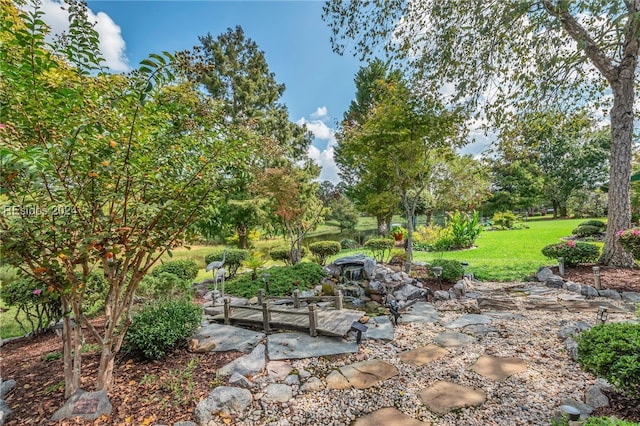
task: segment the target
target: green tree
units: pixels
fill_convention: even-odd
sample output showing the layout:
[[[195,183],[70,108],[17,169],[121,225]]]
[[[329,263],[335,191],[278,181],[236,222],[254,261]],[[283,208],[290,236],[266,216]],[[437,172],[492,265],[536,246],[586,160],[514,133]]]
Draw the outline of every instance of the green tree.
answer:
[[[3,42],[2,79],[0,89],[3,115],[0,136],[2,208],[0,212],[0,223],[3,260],[42,283],[44,291],[60,295],[63,316],[65,396],[71,396],[80,386],[82,359],[81,343],[83,330],[93,335],[102,347],[96,382],[96,389],[108,389],[113,380],[114,362],[130,323],[129,312],[133,304],[135,291],[142,278],[162,255],[184,242],[188,228],[200,210],[222,186],[229,165],[241,162],[247,154],[243,145],[227,132],[217,105],[203,96],[195,82],[187,79],[170,54],[152,55],[132,75],[119,75],[102,72],[97,47],[98,36],[88,20],[84,3],[67,1],[71,27],[66,43],[53,46],[45,42],[46,30],[37,3],[14,19],[1,20],[0,37]],[[103,329],[95,327],[83,314],[82,303],[90,274],[95,271],[104,275],[110,285],[105,305],[106,320]],[[16,10],[11,2],[2,1],[2,16],[11,16]],[[78,326],[72,327],[72,316]]]
[[[419,2],[392,0],[357,1],[335,0],[325,3],[324,16],[333,31],[332,42],[335,50],[341,54],[348,46],[364,57],[372,56],[382,49],[399,63],[409,64],[423,84],[423,91],[435,93],[444,86],[453,90],[453,100],[463,101],[473,106],[483,101],[488,119],[499,127],[505,115],[514,112],[544,108],[551,103],[567,110],[581,108],[589,102],[595,110],[609,110],[611,129],[608,226],[600,263],[631,268],[635,261],[620,245],[615,235],[616,230],[629,228],[630,222],[629,184],[633,140],[635,87],[638,83],[637,60],[640,47],[640,3],[631,1],[506,0],[463,2],[448,0],[430,0]]]
[[[239,235],[239,248],[247,249],[249,232],[265,221],[264,200],[249,189],[256,171],[269,167],[278,167],[289,161],[298,161],[305,158],[311,139],[305,128],[289,121],[287,108],[280,101],[285,89],[284,84],[279,84],[270,70],[264,54],[253,39],[246,37],[242,27],[238,26],[214,37],[210,34],[199,38],[200,44],[190,56],[190,60],[198,71],[197,77],[211,97],[222,102],[225,115],[230,124],[239,129],[245,142],[253,145],[256,155],[247,160],[253,172],[237,176],[233,183],[235,190],[230,198],[218,201],[220,208],[215,211],[219,219],[206,218],[203,222],[219,226],[218,231],[222,233],[229,223]]]
[[[358,222],[359,214],[353,202],[351,202],[346,196],[340,195],[339,196],[330,200],[327,205],[329,212],[327,215],[326,219],[338,222],[341,232],[346,229],[349,230],[354,230]]]

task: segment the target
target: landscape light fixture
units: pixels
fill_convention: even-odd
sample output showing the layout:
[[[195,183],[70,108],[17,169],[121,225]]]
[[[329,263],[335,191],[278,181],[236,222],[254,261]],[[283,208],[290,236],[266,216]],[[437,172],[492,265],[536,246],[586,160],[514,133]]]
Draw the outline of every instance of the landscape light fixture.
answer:
[[[565,261],[564,257],[558,257],[558,261],[559,273],[560,276],[564,276],[565,270]]]
[[[270,293],[269,286],[269,280],[270,274],[268,273],[264,273],[260,275],[262,276],[261,277],[265,287],[266,292],[269,293]]]
[[[469,266],[468,262],[463,261],[462,263],[461,261],[461,266],[463,271],[462,275],[462,279],[464,279],[465,275],[465,272],[468,266]]]
[[[434,266],[436,267],[432,267],[431,269],[434,275],[437,277],[439,285],[440,290],[442,290],[442,288],[441,279],[440,279],[443,269],[443,268],[439,266]]]
[[[595,287],[597,290],[601,290],[601,282],[600,271],[600,267],[594,265],[593,270]]]

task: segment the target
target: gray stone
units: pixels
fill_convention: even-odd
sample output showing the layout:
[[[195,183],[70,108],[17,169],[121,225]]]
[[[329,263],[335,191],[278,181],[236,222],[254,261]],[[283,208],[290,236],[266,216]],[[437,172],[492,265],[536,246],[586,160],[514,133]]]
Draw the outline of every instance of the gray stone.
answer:
[[[586,297],[581,295],[582,294],[568,293],[558,294],[558,299],[562,301],[582,301],[586,300]]]
[[[466,289],[465,283],[463,280],[459,280],[453,287],[454,292],[457,298],[461,297],[465,295]]]
[[[325,387],[324,383],[319,378],[315,377],[310,377],[300,388],[301,393],[302,392],[317,392],[323,390]]]
[[[382,408],[366,415],[366,416],[359,418],[351,425],[353,426],[420,426],[429,424],[410,417],[400,411],[394,407],[385,407],[387,408]]]
[[[581,294],[588,298],[598,297],[599,296],[598,289],[597,291],[594,287],[587,285],[583,285],[582,287]]]
[[[471,325],[464,327],[464,331],[472,334],[478,336],[487,336],[491,334],[495,334],[496,335],[500,333],[497,328],[492,326],[486,325]]]
[[[273,384],[269,384],[265,390],[265,399],[276,402],[284,403],[289,401],[293,396],[293,392],[291,386],[284,384],[271,383]]]
[[[486,310],[495,310],[499,311],[510,310],[518,310],[517,306],[514,300],[510,297],[493,297],[489,298],[485,297],[481,297],[477,299],[478,301],[478,308],[483,311]]]
[[[605,297],[610,298],[614,300],[621,300],[621,296],[620,293],[615,290],[608,289],[604,289],[598,291],[600,297]]]
[[[564,283],[565,283],[563,278],[557,275],[551,275],[551,276],[547,278],[544,282],[546,287],[555,288],[563,288]]]
[[[338,337],[326,337],[324,336],[312,337],[307,333],[278,333],[267,336],[267,352],[270,360],[298,359],[321,356],[334,355],[346,353],[354,353],[358,351],[358,346],[354,340],[350,342]]]
[[[265,367],[265,344],[258,344],[250,354],[242,356],[229,363],[218,370],[219,374],[223,376],[228,376],[236,372],[245,376],[250,374],[253,375],[263,371]]]
[[[367,257],[363,254],[359,254],[357,255],[349,256],[337,259],[333,263],[340,267],[348,266],[352,265],[361,266],[363,270],[365,278],[369,280],[372,279],[376,270],[376,263],[374,258]]]
[[[451,322],[445,325],[445,328],[451,329],[458,328],[462,328],[468,325],[479,324],[486,324],[490,323],[492,319],[488,316],[484,315],[472,314],[466,314]]]
[[[195,423],[190,421],[178,421],[180,422],[176,422],[171,426],[199,426]]]
[[[582,285],[578,283],[572,282],[567,282],[564,287],[567,290],[571,292],[577,293],[581,293]]]
[[[113,409],[105,390],[93,392],[87,392],[82,390],[78,390],[65,402],[64,406],[55,412],[50,421],[58,421],[64,419],[81,418],[85,420],[94,420],[104,415],[109,415]]]
[[[300,380],[297,374],[292,374],[290,375],[289,375],[284,379],[284,383],[291,386],[294,385],[298,385],[300,384]]]
[[[475,342],[476,339],[466,334],[452,331],[447,331],[440,334],[434,338],[434,342],[439,345],[447,348],[452,347],[456,347],[463,346]]]
[[[625,301],[636,303],[640,303],[640,293],[636,292],[623,292],[621,295],[622,299]]]
[[[298,370],[298,374],[300,378],[305,379],[311,377],[311,373],[302,368],[299,368]]]
[[[434,292],[433,299],[435,301],[441,301],[448,300],[450,299],[450,295],[448,291],[439,290]]]
[[[205,307],[204,309],[204,313],[205,315],[214,316],[218,315],[223,314],[224,310],[223,306],[213,306],[209,307]]]
[[[13,412],[6,403],[3,399],[0,399],[0,426],[4,425],[5,421],[7,421],[10,419]]]
[[[222,412],[228,415],[237,415],[242,416],[251,404],[253,400],[252,394],[249,390],[241,388],[225,386],[218,386],[210,392],[208,396],[197,404],[194,412],[196,420],[199,425],[206,425],[214,419],[214,412]]]
[[[448,382],[440,381],[429,388],[420,392],[418,396],[427,407],[432,411],[438,414],[445,414],[456,409],[481,405],[486,399],[486,394],[481,390],[474,389]]]
[[[365,325],[367,328],[366,336],[368,340],[369,339],[384,341],[389,341],[393,340],[394,336],[394,329],[392,324],[390,320],[387,316],[378,316],[376,317],[372,317]]]
[[[403,285],[397,289],[394,293],[396,300],[402,301],[418,299],[424,299],[427,293],[426,290],[422,289],[410,284],[406,285]]]
[[[551,269],[547,267],[540,267],[536,273],[536,277],[539,282],[545,282],[550,276],[554,275]]]
[[[604,407],[609,407],[610,405],[609,399],[607,397],[602,391],[600,386],[594,385],[588,388],[585,394],[585,400],[586,404],[596,409]]]
[[[219,324],[210,324],[200,328],[194,338],[199,340],[200,344],[204,345],[205,341],[212,340],[215,344],[214,352],[224,352],[234,350],[248,353],[252,351],[261,340],[265,337],[264,333],[227,325]]]
[[[241,374],[236,372],[234,372],[229,379],[229,384],[237,387],[241,387],[247,389],[251,389],[254,385],[248,378]]]
[[[561,328],[558,332],[558,336],[562,339],[566,339],[569,337],[576,335],[580,333],[580,329],[578,327],[574,325],[569,325],[571,326],[566,326]]]
[[[581,414],[581,418],[587,418],[594,410],[594,408],[580,401],[578,401],[572,398],[566,398],[561,400],[561,405],[569,405],[574,407],[579,410]]]
[[[577,362],[578,358],[578,345],[576,341],[572,338],[570,337],[565,340],[564,345],[571,359]]]
[[[420,301],[413,304],[406,309],[401,311],[402,316],[399,321],[403,323],[413,322],[416,323],[434,323],[439,321],[439,316],[434,306],[430,303]]]
[[[16,382],[12,379],[8,380],[4,380],[4,381],[0,378],[1,385],[0,386],[0,399],[5,399],[5,396],[16,386]]]

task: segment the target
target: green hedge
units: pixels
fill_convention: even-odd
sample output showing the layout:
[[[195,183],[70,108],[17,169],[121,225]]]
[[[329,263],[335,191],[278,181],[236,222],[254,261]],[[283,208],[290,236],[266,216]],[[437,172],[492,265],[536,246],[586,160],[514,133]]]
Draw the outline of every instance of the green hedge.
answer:
[[[631,397],[640,397],[640,324],[626,323],[608,323],[598,325],[581,333],[576,339],[578,343],[578,361],[586,371],[606,379],[620,391]]]
[[[368,240],[364,244],[364,248],[365,248],[371,251],[373,256],[377,262],[384,262],[388,257],[391,251],[395,244],[394,239],[384,238],[373,238]]]
[[[146,359],[153,360],[158,360],[177,348],[186,346],[187,341],[200,326],[202,319],[202,310],[200,306],[185,300],[162,300],[153,302],[144,306],[132,315],[132,322],[125,336],[124,349],[127,354],[139,354]]]
[[[240,275],[226,284],[226,291],[231,294],[241,297],[252,297],[257,295],[259,289],[266,289],[262,274],[268,273],[268,290],[266,294],[280,296],[290,296],[295,289],[307,290],[316,285],[321,284],[322,280],[326,275],[321,266],[315,263],[302,262],[292,266],[274,266],[264,271],[256,280],[252,280],[250,273]]]
[[[207,265],[214,261],[221,261],[225,256],[225,262],[223,267],[228,271],[230,278],[236,275],[237,271],[242,264],[243,261],[246,260],[249,255],[248,250],[240,249],[226,249],[226,255],[224,255],[224,250],[219,250],[215,252],[209,254],[205,256],[205,264]]]
[[[575,228],[572,232],[572,234],[577,236],[580,237],[585,237],[594,235],[599,234],[603,231],[603,229],[597,226],[587,225],[580,225],[579,227]]]
[[[161,299],[190,299],[192,295],[192,291],[191,280],[187,281],[169,272],[163,272],[156,275],[146,275],[142,280],[136,290],[136,295],[152,300]]]
[[[18,325],[24,334],[30,333],[39,334],[44,332],[49,329],[50,323],[58,320],[63,316],[58,292],[50,293],[46,285],[29,277],[21,277],[3,285],[0,289],[0,297],[7,306],[13,307],[17,307],[17,313],[22,314],[15,317]]]
[[[193,281],[197,276],[199,268],[196,262],[188,260],[172,260],[164,263],[154,268],[151,273],[154,277],[158,277],[161,273],[170,273],[186,281]]]
[[[580,223],[577,227],[587,226],[596,227],[600,229],[600,231],[604,231],[606,227],[606,223],[600,220],[592,219]]]
[[[556,259],[563,256],[565,265],[570,266],[575,266],[581,263],[592,263],[597,261],[601,250],[596,245],[580,242],[569,241],[561,243],[548,245],[542,249],[542,254],[551,259]]]
[[[309,245],[309,249],[313,255],[314,255],[318,258],[318,262],[320,265],[324,265],[326,261],[327,257],[338,254],[341,250],[341,246],[339,242],[335,241],[319,241]]]
[[[271,249],[269,254],[273,261],[281,261],[288,265],[291,265],[291,250],[290,246],[279,246]],[[306,255],[306,248],[302,246],[301,251],[301,256],[303,259]]]

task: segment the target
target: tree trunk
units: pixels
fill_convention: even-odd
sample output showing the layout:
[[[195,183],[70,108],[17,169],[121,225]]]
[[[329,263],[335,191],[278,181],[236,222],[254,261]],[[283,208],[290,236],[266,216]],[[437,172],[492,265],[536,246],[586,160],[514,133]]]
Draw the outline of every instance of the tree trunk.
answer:
[[[631,227],[630,184],[632,149],[633,123],[633,103],[634,97],[633,76],[635,66],[626,71],[631,76],[626,76],[624,72],[620,72],[620,77],[616,85],[612,83],[614,102],[611,111],[611,131],[610,174],[608,196],[608,220],[603,251],[598,263],[619,267],[633,267],[635,263],[632,256],[622,248],[616,235],[617,231]]]
[[[387,236],[389,234],[390,228],[390,218],[382,216],[377,216],[376,218],[377,222],[377,226],[379,235],[383,236]]]
[[[566,204],[560,204],[560,217],[566,218],[567,217],[568,217],[567,207]]]
[[[429,209],[428,211],[427,209],[426,216],[425,225],[428,226],[430,225],[432,219],[433,211],[434,210]]]
[[[248,247],[248,232],[249,234],[248,227],[244,224],[241,224],[237,225],[236,230],[238,234],[239,239],[238,243],[238,247],[241,249],[247,249]]]
[[[113,375],[115,354],[112,353],[111,348],[111,344],[112,343],[108,342],[102,345],[102,349],[98,373],[97,379],[96,390],[108,390],[112,383],[113,379]]]

